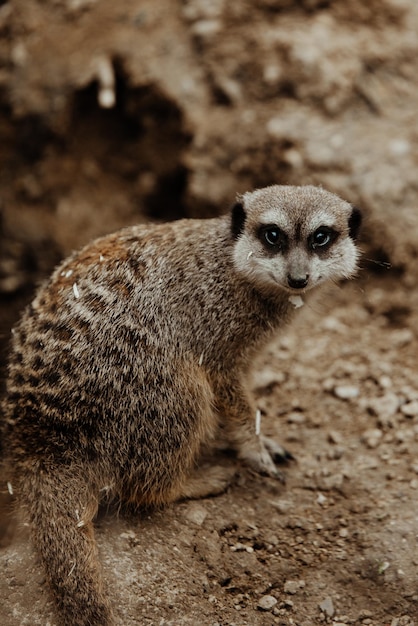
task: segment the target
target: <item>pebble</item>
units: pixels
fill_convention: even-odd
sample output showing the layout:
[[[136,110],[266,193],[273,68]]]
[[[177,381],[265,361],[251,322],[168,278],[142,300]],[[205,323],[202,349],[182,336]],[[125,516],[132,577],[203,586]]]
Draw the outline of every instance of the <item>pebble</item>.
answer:
[[[414,626],[414,622],[413,618],[408,616],[409,615],[405,615],[399,618],[393,618],[391,622],[390,626]]]
[[[301,580],[286,580],[284,586],[284,592],[288,594],[294,595],[295,594],[301,589],[305,587],[305,581]]]
[[[269,136],[274,139],[280,139],[287,136],[287,127],[286,120],[282,119],[283,118],[277,116],[272,118],[267,122],[266,127],[266,131]]]
[[[392,154],[397,157],[399,156],[403,156],[409,153],[411,149],[411,144],[409,141],[402,138],[397,138],[389,141],[389,149]]]
[[[341,444],[343,441],[343,435],[339,432],[334,430],[330,430],[327,435],[328,441],[331,443],[337,444]]]
[[[279,513],[283,514],[287,514],[290,512],[294,505],[292,502],[285,500],[279,500],[275,501],[270,501],[270,503]]]
[[[396,344],[398,347],[406,345],[410,343],[414,340],[414,333],[410,329],[404,328],[406,329],[401,329],[392,331],[390,335],[389,342],[392,344]]]
[[[379,429],[368,429],[362,435],[361,439],[365,444],[368,448],[373,449],[377,447],[380,443],[383,435],[383,432]]]
[[[319,608],[329,617],[333,617],[335,611],[332,599],[329,595],[323,601],[319,603]]]
[[[268,611],[272,609],[277,603],[278,602],[276,598],[270,595],[266,595],[261,598],[260,599],[257,605],[257,608],[264,611]]]
[[[188,505],[184,513],[185,518],[189,521],[199,526],[201,526],[208,515],[208,511],[199,503],[192,502],[188,504]]]
[[[402,414],[408,417],[413,417],[418,416],[418,401],[413,401],[411,402],[407,402],[409,403],[402,405],[400,411],[401,409]]]
[[[327,451],[327,458],[330,460],[337,460],[342,458],[345,452],[345,448],[342,446],[336,446]]]
[[[327,500],[326,496],[320,493],[318,493],[316,502],[321,506],[325,504]]]
[[[269,85],[273,85],[277,84],[283,73],[280,65],[276,64],[270,64],[265,66],[263,70],[263,80]]]
[[[387,418],[395,415],[398,410],[400,405],[400,401],[399,397],[395,394],[391,393],[387,393],[382,396],[377,398],[373,398],[368,401],[367,405],[372,412],[379,418]]]
[[[221,31],[222,25],[220,21],[215,19],[203,19],[195,22],[191,29],[192,33],[197,36],[203,39],[209,39],[215,36]]]
[[[360,393],[359,387],[352,385],[339,385],[334,388],[334,392],[335,396],[341,399],[346,400],[354,399],[358,397]]]
[[[270,369],[267,369],[257,373],[255,380],[255,385],[257,390],[263,390],[267,388],[273,387],[282,383],[286,380],[286,375],[282,372],[274,371]]]
[[[391,387],[392,385],[392,381],[390,377],[386,375],[383,375],[379,377],[378,382],[379,386],[384,389],[387,389]]]
[[[373,617],[373,613],[371,611],[367,609],[364,609],[359,612],[358,619],[362,620],[364,619]]]
[[[297,424],[301,424],[305,422],[306,420],[305,415],[301,412],[291,412],[287,417],[287,422],[290,423]]]
[[[330,316],[328,317],[327,317],[323,320],[321,325],[323,329],[329,331],[333,331],[337,333],[342,333],[347,330],[347,326],[335,317],[331,316]]]

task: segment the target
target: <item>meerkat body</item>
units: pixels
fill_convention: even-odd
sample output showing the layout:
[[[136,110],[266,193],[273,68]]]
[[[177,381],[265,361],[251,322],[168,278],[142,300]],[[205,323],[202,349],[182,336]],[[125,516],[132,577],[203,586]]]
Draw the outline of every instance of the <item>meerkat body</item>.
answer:
[[[358,253],[353,241],[359,222],[358,212],[341,199],[315,187],[271,187],[243,195],[228,216],[207,220],[187,220],[155,226],[130,228],[98,240],[66,260],[45,283],[15,329],[4,410],[4,444],[7,451],[13,489],[22,504],[57,603],[62,624],[74,626],[106,626],[113,623],[111,610],[102,587],[92,523],[103,494],[137,505],[159,505],[184,497],[198,497],[222,491],[228,482],[224,471],[215,467],[203,477],[190,475],[202,446],[213,440],[222,426],[222,433],[241,459],[263,474],[278,476],[275,463],[283,452],[279,444],[255,434],[254,423],[256,411],[244,382],[253,360],[273,334],[290,319],[294,307],[288,296],[303,293],[321,282],[349,277],[355,272]]]

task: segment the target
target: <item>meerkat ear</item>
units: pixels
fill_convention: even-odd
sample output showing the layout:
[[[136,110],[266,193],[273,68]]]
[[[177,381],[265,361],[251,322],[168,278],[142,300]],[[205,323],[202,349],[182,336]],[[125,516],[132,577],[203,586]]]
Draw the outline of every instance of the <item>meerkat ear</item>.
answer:
[[[243,204],[241,200],[238,200],[233,206],[231,210],[231,230],[234,238],[237,238],[243,231],[246,218],[246,215]]]
[[[349,235],[353,240],[357,239],[362,220],[362,216],[361,212],[358,208],[353,206],[352,208],[352,212],[350,216],[348,221],[349,231]]]

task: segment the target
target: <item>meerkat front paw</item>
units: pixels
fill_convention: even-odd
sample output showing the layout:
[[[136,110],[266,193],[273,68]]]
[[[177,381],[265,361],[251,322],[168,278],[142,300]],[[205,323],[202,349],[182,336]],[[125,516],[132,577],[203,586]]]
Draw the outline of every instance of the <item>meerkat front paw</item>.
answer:
[[[272,458],[273,462],[277,464],[283,464],[295,459],[292,453],[287,450],[272,438],[264,436],[261,437],[262,442]]]
[[[272,477],[278,479],[285,483],[285,476],[275,465],[276,462],[283,462],[291,458],[291,455],[272,439],[265,437],[260,437],[255,444],[253,441],[242,446],[238,454],[238,458],[242,460],[252,469],[262,475]]]

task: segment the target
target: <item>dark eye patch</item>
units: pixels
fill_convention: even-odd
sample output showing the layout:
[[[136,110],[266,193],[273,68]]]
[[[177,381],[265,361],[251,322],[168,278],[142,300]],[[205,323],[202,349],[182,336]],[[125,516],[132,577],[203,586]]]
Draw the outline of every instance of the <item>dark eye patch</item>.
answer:
[[[259,238],[265,247],[269,250],[275,252],[283,252],[287,250],[289,243],[287,234],[276,225],[272,224],[270,225],[265,225],[260,228],[258,234]]]
[[[313,233],[309,236],[308,240],[308,244],[309,248],[313,250],[318,252],[327,250],[336,240],[338,237],[339,233],[333,229],[329,227],[325,226],[321,226]]]

